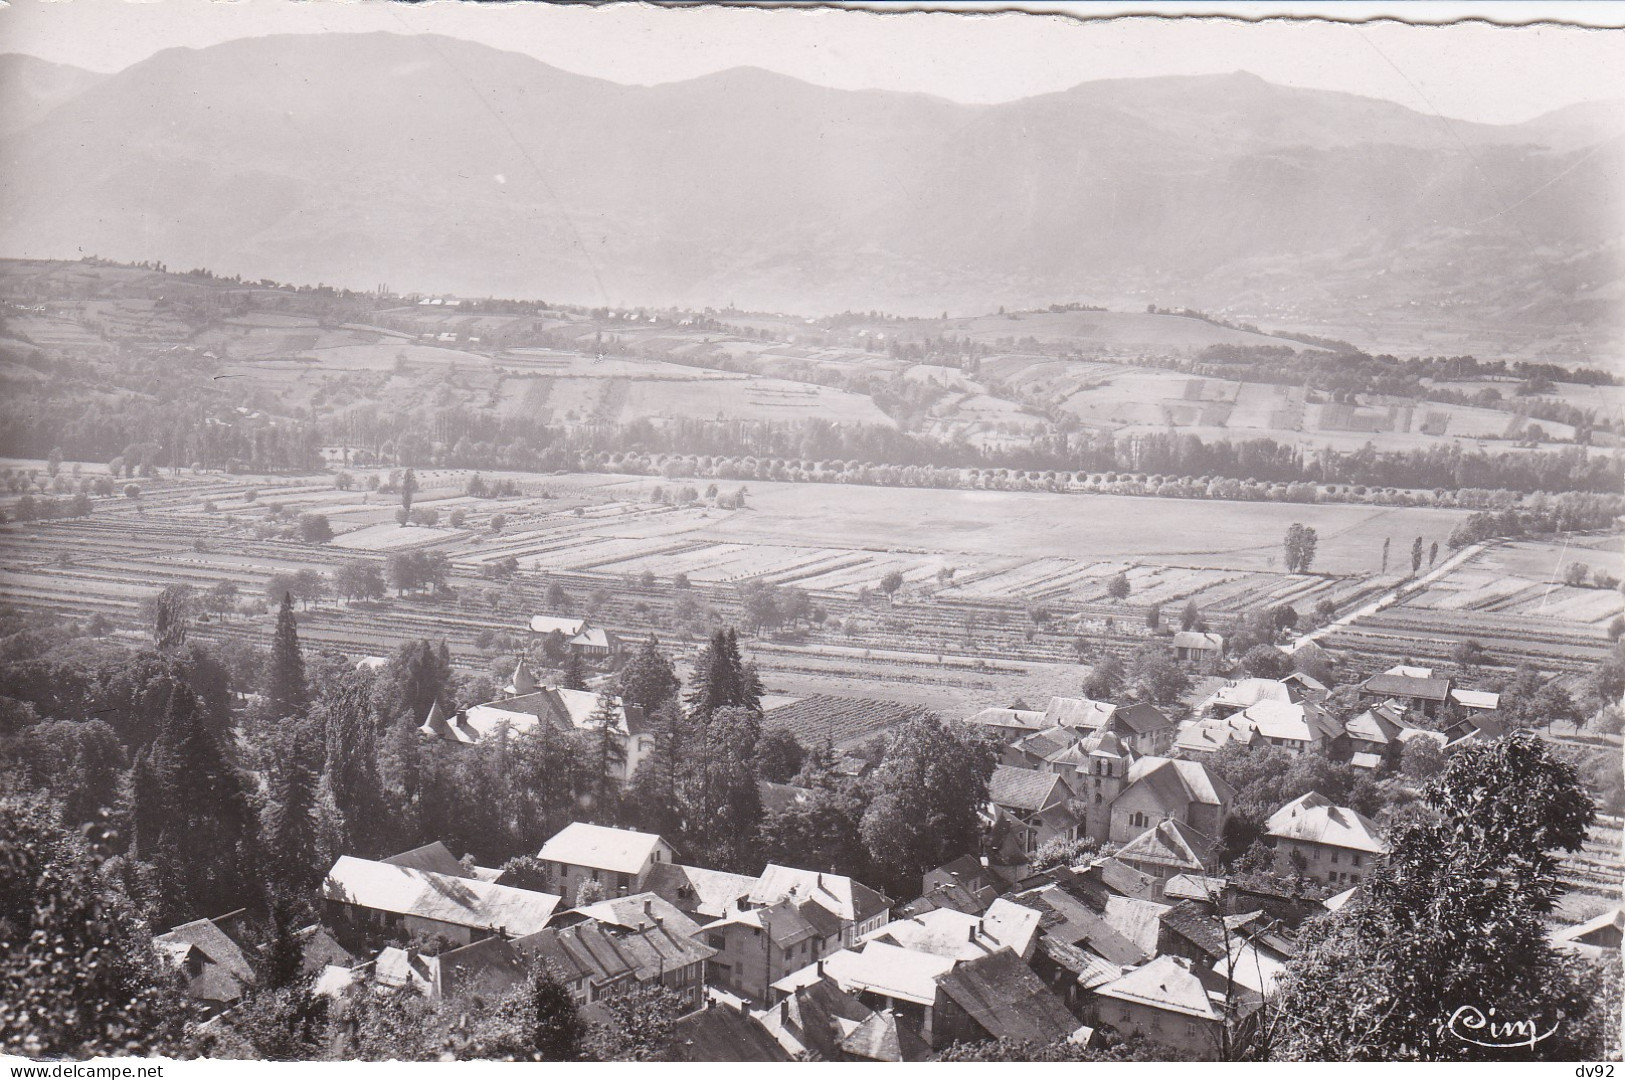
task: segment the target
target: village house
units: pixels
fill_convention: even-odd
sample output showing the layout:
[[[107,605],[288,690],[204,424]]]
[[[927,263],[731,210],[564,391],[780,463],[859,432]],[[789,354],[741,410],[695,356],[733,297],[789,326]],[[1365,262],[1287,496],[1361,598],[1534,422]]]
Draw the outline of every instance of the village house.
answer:
[[[1225,647],[1225,638],[1217,633],[1194,631],[1182,631],[1174,634],[1172,642],[1175,657],[1179,662],[1210,666],[1217,663],[1224,653]]]
[[[1357,885],[1366,877],[1376,857],[1388,850],[1377,825],[1353,809],[1336,806],[1316,792],[1309,792],[1283,806],[1266,820],[1266,836],[1275,848],[1277,869],[1283,873],[1291,873],[1296,867],[1306,876],[1330,885]]]
[[[618,636],[581,618],[558,617],[538,615],[530,617],[529,628],[532,633],[545,637],[557,633],[564,647],[584,660],[600,663],[610,660],[619,653],[621,646]]]
[[[1285,684],[1276,680],[1257,678],[1246,678],[1220,687],[1198,704],[1194,712],[1199,719],[1222,719],[1243,711],[1263,701],[1274,701],[1289,705],[1293,701],[1292,690]]]
[[[963,721],[991,735],[1006,745],[1031,733],[1042,730],[1048,726],[1045,712],[1010,708],[987,708],[968,717]]]
[[[979,905],[975,909],[977,913],[985,910],[997,896],[1003,886],[1002,882],[983,861],[967,854],[926,873],[922,878],[921,897],[928,897],[941,890],[957,887],[966,890]],[[958,910],[967,910],[961,906]]]
[[[216,1015],[233,1007],[256,982],[254,969],[244,952],[241,940],[245,910],[240,909],[214,919],[196,919],[154,937],[153,943],[159,955],[168,959],[184,978],[187,995],[209,1016]]]
[[[982,915],[972,915],[946,908],[940,908],[907,918],[892,921],[867,935],[866,940],[886,942],[903,948],[932,953],[958,960],[973,960],[1007,948],[1025,961],[1032,956],[1041,917],[1040,911],[999,898]]]
[[[1118,708],[1115,704],[1082,697],[1055,696],[1050,699],[1044,714],[1047,727],[1065,727],[1094,731],[1104,728]]]
[[[1239,987],[1229,987],[1225,978],[1183,957],[1164,955],[1096,989],[1099,1019],[1125,1035],[1137,1034],[1180,1053],[1184,1057],[1200,1060],[1216,1060],[1223,1045],[1222,1029],[1228,1009],[1240,1016],[1252,1015],[1262,1003],[1256,994]]]
[[[1384,702],[1372,706],[1350,720],[1345,729],[1349,741],[1350,763],[1356,767],[1379,768],[1396,762],[1402,751],[1401,735],[1408,726],[1403,719],[1403,710],[1391,702]]]
[[[1178,724],[1155,706],[1146,702],[1137,702],[1117,709],[1101,731],[1116,735],[1122,743],[1138,755],[1164,754],[1171,748]]]
[[[1151,756],[1140,758],[1131,765],[1125,788],[1111,806],[1110,841],[1126,844],[1160,821],[1176,820],[1207,836],[1220,836],[1236,793],[1227,782],[1211,773],[1202,762]]]
[[[1216,752],[1232,741],[1244,746],[1250,745],[1259,738],[1254,726],[1237,713],[1222,718],[1214,717],[1189,721],[1182,726],[1173,744],[1172,750],[1188,760]]]
[[[810,899],[785,899],[762,906],[754,906],[746,896],[741,898],[720,918],[703,926],[705,944],[717,951],[711,961],[710,980],[751,1000],[765,1001],[769,985],[781,978],[841,948],[841,922],[825,907]]]
[[[698,926],[669,906],[661,906],[654,894],[641,894],[573,910],[560,918],[559,924],[515,940],[512,946],[524,956],[548,963],[579,1006],[586,1006],[637,985],[661,985],[679,996],[685,1011],[700,1008],[705,999],[706,964],[716,953],[698,937]]]
[[[1064,1004],[1013,950],[1002,949],[962,962],[938,980],[939,994],[934,1013],[933,1044],[940,1047],[954,1043],[998,1039],[1041,1046],[1075,1034],[1080,1025]]]
[[[543,928],[560,903],[560,896],[378,861],[341,856],[329,872],[322,886],[324,923],[345,946],[370,939],[405,939],[416,935],[439,936],[463,946],[490,936],[517,937]]]
[[[433,1003],[467,994],[476,994],[497,997],[526,979],[526,967],[522,955],[503,938],[492,937],[434,955],[427,954],[411,947],[388,946],[379,953],[372,966],[373,977],[381,986],[414,989]]]
[[[739,898],[748,896],[757,883],[757,877],[674,863],[661,862],[655,864],[646,876],[643,887],[667,900],[690,917],[702,923],[721,918]]]
[[[546,841],[537,856],[542,863],[547,887],[572,900],[577,896],[583,883],[588,881],[599,882],[608,898],[644,891],[649,874],[656,865],[674,862],[676,852],[658,835],[579,822],[574,822]]]
[[[1051,772],[1000,765],[995,767],[988,788],[990,812],[995,829],[1003,825],[1009,829],[1005,854],[1017,862],[1024,861],[1048,841],[1057,837],[1069,841],[1077,838],[1078,818],[1068,806],[1074,795],[1063,777]]]
[[[564,688],[540,688],[516,696],[479,704],[448,715],[437,702],[433,703],[419,732],[452,744],[473,745],[493,737],[499,729],[506,729],[512,737],[522,734],[545,722],[560,731],[579,731],[594,737],[601,733],[597,716],[601,696],[595,693]],[[617,698],[609,699],[613,736],[620,749],[608,771],[618,780],[627,783],[653,750],[654,738],[641,707],[623,705]],[[526,665],[519,664],[509,688],[513,691],[532,684]]]
[[[787,900],[810,900],[826,908],[839,921],[841,945],[851,946],[871,931],[889,921],[892,901],[886,896],[847,876],[802,869],[769,863],[756,880],[748,896],[750,903],[759,907]]]
[[[715,998],[707,1000],[707,1006],[677,1020],[673,1028],[672,1060],[696,1063],[737,1062],[789,1062],[793,1057],[759,1019],[740,1009],[718,1006]]]
[[[1236,718],[1248,723],[1266,744],[1297,754],[1313,753],[1336,759],[1346,755],[1347,741],[1342,725],[1325,708],[1310,701],[1288,702],[1265,700],[1254,704],[1241,712]]]
[[[1407,715],[1418,715],[1437,720],[1451,698],[1452,680],[1447,677],[1435,677],[1431,668],[1398,665],[1380,674],[1371,677],[1360,684],[1359,696],[1363,702],[1380,702],[1392,699],[1407,707]]]
[[[855,949],[842,949],[775,982],[770,989],[773,1003],[813,983],[828,980],[873,1010],[890,1012],[913,1029],[928,1044],[935,1046],[933,1025],[939,990],[937,980],[954,968],[956,960],[875,941],[865,941]]]
[[[1155,879],[1152,899],[1163,900],[1168,879],[1187,874],[1204,874],[1215,865],[1215,841],[1176,818],[1158,822],[1116,852],[1114,858]]]
[[[926,1061],[932,1051],[916,1031],[906,1024],[898,1026],[895,1014],[873,1010],[830,980],[815,980],[787,995],[773,1007],[758,1015],[759,1021],[787,1053],[822,1061]]]

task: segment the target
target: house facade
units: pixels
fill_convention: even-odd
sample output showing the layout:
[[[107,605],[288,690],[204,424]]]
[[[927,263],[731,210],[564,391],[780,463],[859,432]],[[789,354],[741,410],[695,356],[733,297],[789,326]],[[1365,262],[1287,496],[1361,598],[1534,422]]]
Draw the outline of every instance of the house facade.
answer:
[[[1280,807],[1266,822],[1266,837],[1275,848],[1277,869],[1286,874],[1298,869],[1307,877],[1335,886],[1359,885],[1387,848],[1377,824],[1351,808],[1336,806],[1316,792],[1310,792]]]
[[[538,853],[549,889],[573,901],[585,881],[599,882],[609,898],[643,891],[655,865],[675,863],[675,851],[658,835],[577,822],[568,826],[547,841]]]

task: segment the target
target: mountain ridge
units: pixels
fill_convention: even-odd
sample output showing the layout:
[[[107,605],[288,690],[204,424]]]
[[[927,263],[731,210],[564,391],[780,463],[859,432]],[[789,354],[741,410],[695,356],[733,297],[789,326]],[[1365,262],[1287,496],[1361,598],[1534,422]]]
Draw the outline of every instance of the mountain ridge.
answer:
[[[1618,237],[1594,226],[1618,214],[1618,147],[1584,141],[1608,110],[1573,108],[1517,125],[1483,125],[1428,116],[1393,102],[1271,84],[1251,73],[1100,80],[1013,102],[973,106],[923,94],[829,88],[758,68],[737,68],[677,82],[635,87],[565,71],[522,54],[438,35],[280,35],[161,52],[86,87],[0,141],[0,250],[9,255],[153,258],[230,273],[364,286],[383,280],[428,291],[527,296],[596,303],[742,304],[805,313],[876,307],[924,313],[1080,299],[1198,306],[1284,320],[1319,307],[1347,309],[1363,287],[1338,265],[1418,264],[1382,283],[1383,304],[1417,298],[1443,315],[1496,275],[1540,284],[1543,268],[1591,258],[1604,280],[1568,283],[1574,312],[1619,278]],[[1464,274],[1464,258],[1487,264]]]

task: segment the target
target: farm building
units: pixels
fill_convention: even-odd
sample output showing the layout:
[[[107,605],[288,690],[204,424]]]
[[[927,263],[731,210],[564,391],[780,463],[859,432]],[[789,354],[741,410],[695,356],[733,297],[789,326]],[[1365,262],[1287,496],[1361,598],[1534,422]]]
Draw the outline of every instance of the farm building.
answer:
[[[1182,631],[1174,634],[1172,644],[1176,659],[1182,662],[1197,663],[1216,661],[1223,656],[1225,648],[1225,638],[1217,633],[1193,631]]]
[[[560,895],[574,898],[582,883],[589,880],[599,882],[611,897],[643,891],[649,874],[656,865],[675,862],[675,851],[659,835],[578,822],[574,822],[549,839],[541,848],[538,857],[544,864],[544,874],[549,887],[557,889]]]
[[[1222,686],[1197,705],[1194,713],[1201,718],[1224,718],[1245,710],[1262,701],[1275,701],[1288,704],[1294,701],[1290,688],[1280,681],[1260,678],[1247,678]]]
[[[594,626],[584,618],[559,617],[536,615],[529,620],[529,628],[532,633],[544,636],[557,633],[567,649],[586,660],[601,661],[609,659],[619,652],[620,644],[618,637],[608,630]]]
[[[987,708],[967,717],[964,722],[977,727],[1007,744],[1049,726],[1044,712],[1006,708]]]
[[[472,745],[491,737],[504,725],[512,735],[522,734],[544,721],[563,731],[599,732],[597,712],[601,695],[590,692],[559,688],[542,688],[526,694],[476,705],[448,716],[436,701],[419,729],[423,734],[453,744]],[[613,732],[623,751],[620,760],[612,763],[611,772],[620,781],[627,782],[653,750],[654,736],[647,726],[643,710],[637,706],[625,706],[616,699],[611,699],[611,712],[614,722]],[[527,667],[520,663],[511,686],[516,689],[531,682]]]
[[[465,945],[493,935],[517,936],[541,930],[560,903],[560,896],[381,862],[342,855],[329,872],[322,886],[324,921],[341,941],[403,933],[437,935]]]
[[[1283,873],[1291,873],[1297,866],[1306,876],[1331,884],[1357,885],[1362,881],[1376,856],[1388,850],[1377,825],[1351,808],[1336,806],[1316,792],[1310,792],[1282,806],[1266,820],[1266,835],[1275,848],[1277,868]]]
[[[1360,687],[1360,696],[1363,701],[1395,700],[1410,710],[1431,719],[1436,718],[1450,699],[1452,684],[1450,678],[1435,678],[1432,669],[1399,665],[1366,680]]]

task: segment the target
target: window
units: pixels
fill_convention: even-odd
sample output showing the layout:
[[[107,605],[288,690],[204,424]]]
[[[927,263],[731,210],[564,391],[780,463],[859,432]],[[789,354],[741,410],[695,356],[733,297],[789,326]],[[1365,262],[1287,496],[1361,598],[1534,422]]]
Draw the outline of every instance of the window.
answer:
[[[1333,848],[1330,853],[1330,862],[1334,865],[1338,864],[1340,860],[1340,853],[1338,849]]]
[[[719,933],[712,933],[707,936],[708,945],[712,948],[724,951],[727,947],[727,939],[725,934]]]
[[[792,960],[793,956],[793,949],[789,948],[785,948],[783,951],[783,958],[786,962]]]
[[[1362,855],[1357,852],[1352,854],[1351,858],[1352,860],[1352,866],[1359,867],[1363,865],[1362,860]]]

